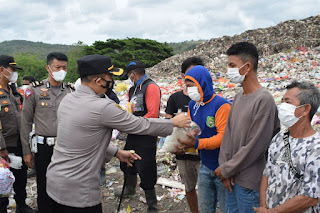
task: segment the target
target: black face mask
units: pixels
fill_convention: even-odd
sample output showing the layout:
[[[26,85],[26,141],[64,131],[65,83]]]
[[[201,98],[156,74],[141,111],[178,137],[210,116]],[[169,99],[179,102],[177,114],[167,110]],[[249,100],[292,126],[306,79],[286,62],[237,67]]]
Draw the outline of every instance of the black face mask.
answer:
[[[102,88],[107,89],[112,89],[114,84],[114,83],[113,79],[112,81],[108,81],[103,78],[100,78],[106,82],[106,86],[100,85]]]

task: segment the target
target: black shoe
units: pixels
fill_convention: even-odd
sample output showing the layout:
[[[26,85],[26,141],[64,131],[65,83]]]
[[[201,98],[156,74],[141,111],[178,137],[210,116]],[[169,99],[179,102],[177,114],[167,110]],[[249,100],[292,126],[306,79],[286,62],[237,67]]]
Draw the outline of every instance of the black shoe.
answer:
[[[38,211],[33,209],[27,205],[23,205],[25,206],[17,206],[16,209],[16,213],[37,213]]]
[[[124,190],[123,197],[129,197],[135,195],[136,191],[137,179],[137,175],[128,175],[126,185]],[[114,193],[116,197],[121,197],[122,191],[122,189],[118,189],[120,190],[115,191],[115,193]]]
[[[147,209],[147,213],[158,213],[157,203],[156,192],[155,194],[155,189],[151,189],[153,190],[143,190],[145,191],[145,195],[148,207]]]

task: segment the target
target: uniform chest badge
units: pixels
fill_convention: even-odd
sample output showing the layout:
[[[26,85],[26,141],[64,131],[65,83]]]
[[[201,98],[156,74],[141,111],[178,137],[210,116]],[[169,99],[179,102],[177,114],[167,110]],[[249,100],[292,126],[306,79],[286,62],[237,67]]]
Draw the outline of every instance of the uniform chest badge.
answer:
[[[215,126],[215,118],[212,116],[208,116],[206,121],[206,125],[210,128],[216,127]]]
[[[7,107],[5,107],[4,110],[5,112],[9,112],[9,108]]]
[[[45,106],[45,102],[41,102],[41,106]]]
[[[42,92],[40,95],[44,97],[47,97],[48,95],[48,93],[46,92]]]
[[[47,92],[49,90],[47,88],[46,88],[39,89],[43,92]]]
[[[2,101],[3,106],[4,105],[8,104],[8,101],[4,100],[5,101]]]

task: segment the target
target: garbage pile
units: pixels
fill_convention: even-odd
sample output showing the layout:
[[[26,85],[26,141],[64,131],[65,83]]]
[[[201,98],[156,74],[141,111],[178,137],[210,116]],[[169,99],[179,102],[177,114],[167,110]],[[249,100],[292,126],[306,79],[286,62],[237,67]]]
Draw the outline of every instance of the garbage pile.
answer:
[[[188,57],[194,56],[198,56],[202,58],[212,72],[222,71],[225,66],[225,61],[223,56],[228,48],[233,44],[237,42],[246,41],[253,43],[257,46],[260,56],[266,57],[281,52],[290,52],[301,46],[305,47],[314,48],[320,46],[320,15],[300,20],[291,20],[283,22],[275,26],[266,28],[261,28],[247,31],[238,35],[231,36],[224,36],[220,38],[213,38],[207,42],[197,46],[195,49],[171,57],[161,62],[148,70],[151,76],[151,77],[165,75],[169,76],[180,73],[180,67],[183,60]]]

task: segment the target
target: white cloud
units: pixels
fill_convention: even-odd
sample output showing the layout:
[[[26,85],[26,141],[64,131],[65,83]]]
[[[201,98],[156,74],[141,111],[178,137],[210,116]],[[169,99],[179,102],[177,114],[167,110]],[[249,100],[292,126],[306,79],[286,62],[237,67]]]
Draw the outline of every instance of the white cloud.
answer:
[[[74,0],[68,1],[58,0],[52,1],[30,0],[21,1],[17,0],[0,0],[0,5],[6,5],[0,8],[0,42],[7,40],[19,39],[52,43],[72,44],[80,40],[88,44],[98,40],[105,40],[110,38],[121,39],[128,37],[135,37],[153,39],[162,42],[175,42],[189,40],[208,39],[228,35],[238,34],[250,29],[269,27],[290,19],[300,19],[318,15],[319,0],[294,0],[290,1],[266,0],[261,1],[251,0],[236,1],[232,0],[160,0],[97,0],[93,1],[81,0]]]

